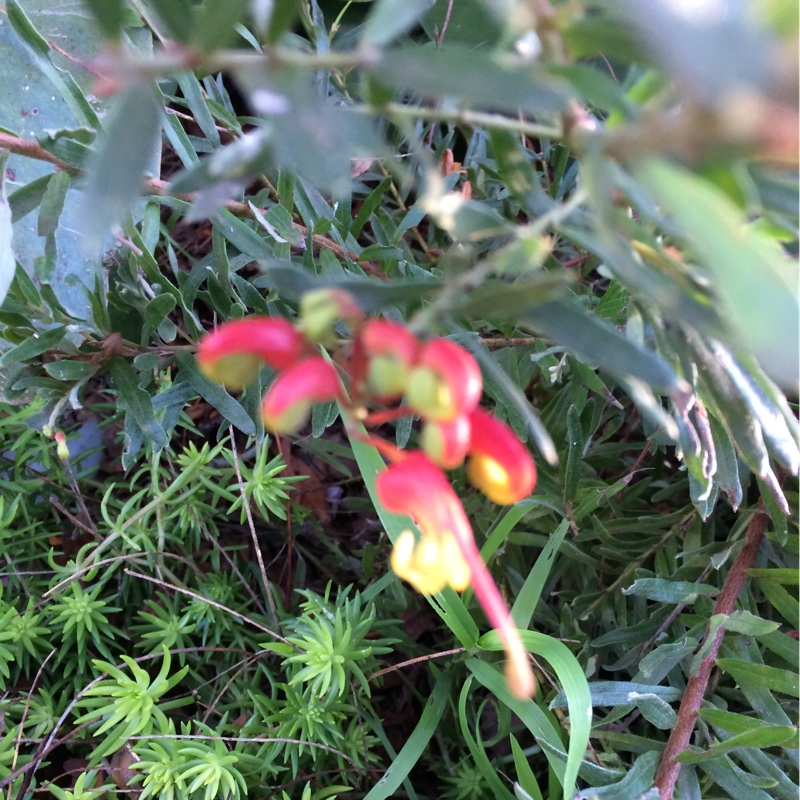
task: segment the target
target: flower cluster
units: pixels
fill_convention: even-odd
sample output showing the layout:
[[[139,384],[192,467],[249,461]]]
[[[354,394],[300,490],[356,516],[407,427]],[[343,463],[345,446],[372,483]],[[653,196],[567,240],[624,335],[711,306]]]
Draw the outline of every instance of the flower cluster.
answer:
[[[439,336],[422,341],[404,325],[381,318],[366,319],[350,295],[335,289],[315,291],[303,298],[298,325],[279,318],[254,317],[228,322],[201,340],[197,361],[206,375],[232,388],[239,389],[253,381],[264,363],[279,373],[264,397],[262,409],[266,429],[278,434],[294,434],[305,424],[312,404],[337,398],[350,419],[362,421],[369,427],[412,413],[421,418],[420,450],[404,451],[373,435],[370,440],[391,462],[376,478],[376,496],[386,510],[414,518],[422,534],[419,542],[410,529],[396,539],[391,561],[393,570],[423,594],[434,594],[449,586],[459,592],[471,585],[489,620],[503,638],[508,660],[506,672],[511,690],[520,698],[532,695],[536,686],[526,653],[499,591],[479,553],[464,508],[443,471],[465,463],[469,480],[495,503],[508,504],[522,500],[533,491],[537,472],[531,455],[507,425],[479,406],[483,388],[480,368],[471,354],[460,345]],[[334,326],[340,319],[348,323],[354,336],[341,366],[349,387],[345,394],[336,365],[319,354],[318,343],[335,345]]]

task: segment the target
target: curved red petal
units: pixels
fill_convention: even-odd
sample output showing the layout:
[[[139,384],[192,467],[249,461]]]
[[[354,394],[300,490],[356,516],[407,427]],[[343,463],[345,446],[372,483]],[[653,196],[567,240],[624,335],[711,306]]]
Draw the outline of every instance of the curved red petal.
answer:
[[[443,338],[436,338],[426,343],[421,350],[414,372],[420,375],[426,374],[434,376],[437,386],[435,392],[436,401],[431,403],[431,386],[427,386],[428,391],[420,392],[420,402],[409,395],[409,402],[421,416],[443,422],[451,421],[460,415],[468,414],[478,405],[482,392],[482,377],[479,365],[468,351],[456,343]]]
[[[459,416],[451,422],[439,422],[431,420],[425,422],[421,435],[421,444],[422,448],[435,464],[445,469],[453,469],[461,465],[468,452],[470,441],[470,425],[469,418],[465,416]]]
[[[389,355],[409,367],[414,364],[419,350],[419,342],[412,332],[403,324],[380,318],[375,318],[365,322],[359,334],[364,351],[368,356]]]
[[[215,378],[219,362],[228,357],[241,355],[257,357],[274,369],[279,370],[289,367],[301,358],[306,341],[302,335],[288,320],[278,317],[253,316],[227,322],[205,335],[200,341],[197,356],[198,364],[201,370],[211,378]]]
[[[464,588],[469,580],[491,624],[499,633],[508,657],[506,672],[510,690],[518,697],[532,697],[536,685],[527,655],[504,600],[475,543],[471,527],[462,505],[443,472],[424,454],[416,451],[409,454],[404,460],[389,466],[376,477],[376,491],[379,501],[389,512],[408,515],[415,519],[423,534],[422,542],[415,544],[409,531],[395,541],[400,552],[393,554],[393,563],[403,575],[428,593],[438,591],[447,584]],[[448,557],[448,548],[454,541],[460,557]],[[414,548],[431,551],[430,560],[424,551],[415,559]],[[445,572],[440,580],[432,568]]]
[[[303,426],[313,403],[335,399],[340,396],[341,387],[336,367],[320,356],[316,356],[294,365],[282,372],[267,391],[262,402],[262,413],[266,428],[275,433],[294,433]]]
[[[471,481],[493,501],[500,504],[511,504],[530,496],[535,486],[537,475],[535,463],[529,452],[510,427],[485,410],[477,407],[470,416],[471,430],[467,471]]]

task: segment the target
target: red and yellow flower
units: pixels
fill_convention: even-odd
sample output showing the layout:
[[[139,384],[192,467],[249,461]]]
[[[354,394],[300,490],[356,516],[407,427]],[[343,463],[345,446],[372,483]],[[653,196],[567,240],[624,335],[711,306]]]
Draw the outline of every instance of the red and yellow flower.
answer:
[[[376,479],[377,499],[388,511],[413,517],[419,528],[421,539],[408,529],[395,539],[391,560],[393,571],[423,594],[434,594],[448,587],[460,592],[471,586],[491,625],[498,631],[507,653],[506,674],[510,689],[517,697],[532,697],[536,687],[528,656],[499,590],[479,552],[465,510],[442,469],[456,468],[468,455],[467,473],[471,481],[495,503],[515,503],[531,494],[536,481],[536,467],[528,451],[507,425],[477,406],[483,393],[480,367],[468,350],[445,338],[433,338],[422,345],[406,325],[382,319],[366,320],[352,297],[339,289],[323,289],[304,296],[298,327],[281,318],[255,317],[228,322],[203,338],[198,349],[198,363],[203,373],[233,389],[242,389],[255,379],[264,363],[280,373],[263,398],[262,413],[266,429],[277,434],[295,434],[305,424],[314,403],[338,399],[356,417],[377,426],[410,410],[422,417],[421,451],[404,452],[380,438],[371,440],[392,462]],[[354,333],[353,347],[340,366],[349,378],[352,405],[347,406],[337,367],[316,352],[316,342],[335,342],[334,325],[344,319]],[[367,414],[366,409],[375,402],[390,403],[403,397],[407,405]]]
[[[267,431],[278,434],[292,434],[298,432],[306,422],[314,403],[333,400],[340,396],[341,386],[337,371],[334,365],[320,356],[315,356],[292,366],[281,372],[275,381],[266,392],[262,404],[262,414]]]
[[[276,370],[282,370],[296,363],[303,357],[307,344],[306,339],[290,322],[282,318],[259,316],[253,316],[224,323],[201,339],[197,355],[198,367],[207,377],[233,390],[241,390],[256,379],[260,370],[265,364]]]
[[[406,397],[408,405],[422,417],[439,422],[451,422],[460,415],[467,415],[477,407],[482,393],[482,379],[480,368],[472,355],[457,343],[441,338],[436,338],[427,342],[422,348],[416,364],[409,377]]]
[[[391,564],[396,574],[424,594],[433,594],[449,586],[457,591],[462,591],[471,585],[491,624],[498,632],[505,647],[507,658],[506,675],[510,690],[518,697],[531,697],[536,689],[535,679],[521,639],[498,588],[478,550],[469,521],[461,503],[443,472],[421,452],[411,452],[402,460],[387,467],[376,479],[376,494],[382,505],[390,512],[411,516],[422,531],[419,542],[410,530],[403,532],[394,543]]]
[[[536,466],[529,452],[516,436],[511,428],[488,412],[477,407],[469,417],[470,427],[469,458],[467,465],[467,473],[470,481],[494,502],[500,504],[513,504],[529,496],[534,488],[537,476]]]

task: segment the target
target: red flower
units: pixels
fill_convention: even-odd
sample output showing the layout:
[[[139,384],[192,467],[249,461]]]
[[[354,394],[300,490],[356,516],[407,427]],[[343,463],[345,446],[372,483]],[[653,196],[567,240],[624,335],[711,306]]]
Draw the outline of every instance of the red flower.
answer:
[[[474,540],[472,530],[461,503],[444,474],[421,452],[411,452],[405,459],[386,468],[376,479],[376,493],[381,504],[390,512],[412,516],[418,525],[423,536],[418,543],[410,530],[403,532],[396,540],[391,560],[393,569],[399,577],[410,582],[420,593],[431,594],[441,591],[448,585],[459,592],[471,585],[491,624],[498,632],[504,644],[507,656],[506,675],[510,690],[518,697],[531,697],[535,690],[535,681],[526,652],[500,592],[482,558]]]
[[[425,422],[422,431],[420,441],[423,450],[435,464],[445,469],[454,469],[462,464],[469,448],[470,440],[470,425],[469,418],[465,416],[458,416],[451,422],[438,422],[431,420]]]
[[[296,363],[302,356],[306,341],[300,332],[286,319],[260,316],[253,316],[227,322],[203,337],[200,342],[197,357],[199,367],[206,376],[234,390],[242,389],[256,379],[262,366],[266,364],[276,370],[284,369]]]
[[[452,422],[457,416],[468,414],[478,405],[482,391],[482,378],[479,366],[471,354],[458,344],[443,338],[436,338],[423,345],[417,364],[410,375],[407,393],[407,402],[421,417],[441,422]]]
[[[322,288],[305,293],[302,297],[300,303],[300,327],[307,338],[314,342],[324,342],[335,338],[334,326],[339,320],[343,320],[352,325],[358,322],[363,316],[363,312],[354,299],[348,292],[335,288]]]
[[[305,424],[313,404],[338,398],[341,390],[338,374],[334,365],[319,356],[315,356],[292,366],[282,372],[265,394],[262,405],[262,413],[265,425],[270,432],[278,434],[295,434]]]
[[[383,319],[371,319],[365,323],[359,334],[359,339],[363,352],[367,359],[366,382],[367,387],[374,396],[382,400],[390,400],[398,398],[405,392],[411,370],[416,360],[419,349],[419,342],[405,325]]]
[[[470,416],[470,440],[467,473],[471,482],[482,491],[494,502],[500,504],[512,504],[529,496],[532,492],[536,482],[537,473],[535,464],[528,450],[520,441],[510,427],[483,409],[477,407]]]

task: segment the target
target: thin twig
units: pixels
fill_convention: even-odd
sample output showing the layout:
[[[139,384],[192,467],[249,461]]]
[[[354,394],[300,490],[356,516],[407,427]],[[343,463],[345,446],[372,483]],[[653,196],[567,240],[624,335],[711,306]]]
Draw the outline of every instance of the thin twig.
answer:
[[[465,652],[466,648],[461,647],[449,650],[413,658],[388,667],[378,671],[368,676],[366,680],[371,681],[385,674],[402,669],[408,666],[438,658]]]
[[[672,800],[681,765],[674,759],[688,748],[708,683],[724,636],[724,627],[720,626],[716,631],[708,653],[702,660],[695,674],[690,677],[683,695],[677,719],[661,759],[655,782],[662,800]],[[762,512],[757,512],[750,521],[747,531],[745,544],[733,564],[715,604],[714,615],[730,615],[734,610],[735,604],[747,577],[747,570],[752,566],[765,535],[770,518]]]
[[[320,743],[284,737],[238,737],[201,734],[154,734],[150,735],[139,735],[127,737],[131,741],[138,741],[165,740],[169,739],[176,740],[189,740],[220,741],[230,743],[280,743],[302,745],[327,751],[341,757],[358,769],[359,765],[351,758],[341,751],[333,747]]]
[[[234,466],[239,486],[242,502],[252,539],[253,546],[259,567],[268,604],[275,624],[280,632],[280,623],[275,600],[272,593],[271,584],[268,578],[255,527],[249,500],[246,491],[240,467],[239,458],[235,440],[235,432],[231,424],[229,431]]]
[[[125,568],[124,573],[130,576],[151,582],[164,588],[184,594],[225,612],[251,625],[257,629],[268,634],[274,638],[286,644],[292,644],[281,635],[258,623],[246,616],[228,607],[200,595],[190,590],[173,585],[152,577]]]
[[[450,20],[453,4],[453,0],[448,0],[448,4],[443,22],[442,28],[436,37],[436,45],[441,46],[443,42]]]
[[[47,663],[54,654],[58,651],[54,647],[42,662],[37,671],[31,686],[27,693],[24,709],[20,723],[11,766],[12,772],[15,768],[18,760],[19,750],[22,740],[22,736],[29,709],[30,703],[42,673]],[[28,773],[23,780],[19,793],[19,797],[24,797],[32,777],[32,773]],[[11,796],[12,784],[8,785],[7,800],[10,800]]]

